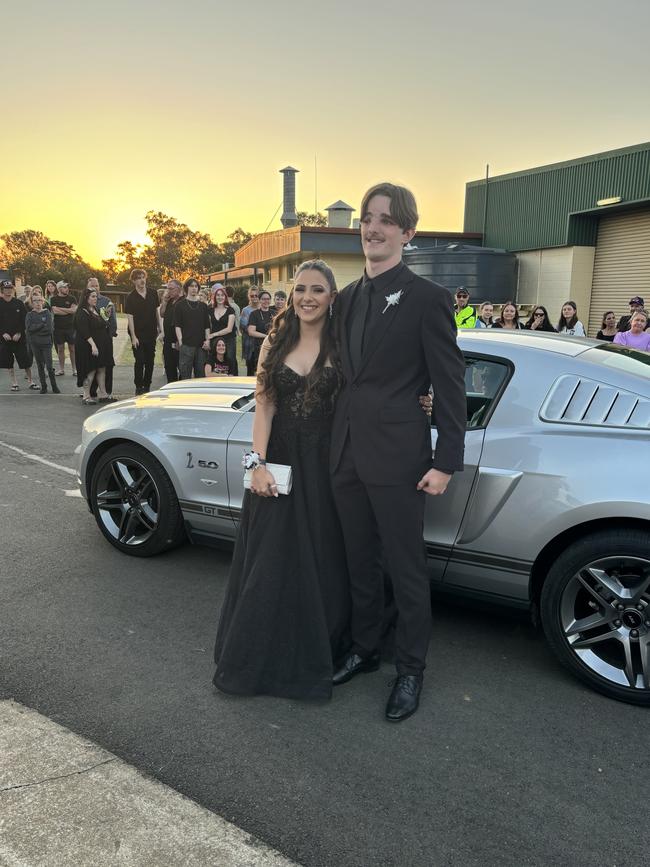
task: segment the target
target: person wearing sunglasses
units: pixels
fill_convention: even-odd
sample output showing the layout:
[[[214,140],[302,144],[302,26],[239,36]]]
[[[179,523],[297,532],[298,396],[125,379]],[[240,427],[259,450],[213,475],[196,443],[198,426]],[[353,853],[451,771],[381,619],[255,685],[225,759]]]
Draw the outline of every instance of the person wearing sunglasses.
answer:
[[[524,328],[530,330],[557,333],[555,327],[551,324],[547,310],[544,306],[537,305],[533,310],[529,318],[525,324]]]
[[[455,294],[455,319],[457,328],[474,328],[476,323],[476,315],[473,307],[469,303],[469,293],[463,286],[459,286]]]

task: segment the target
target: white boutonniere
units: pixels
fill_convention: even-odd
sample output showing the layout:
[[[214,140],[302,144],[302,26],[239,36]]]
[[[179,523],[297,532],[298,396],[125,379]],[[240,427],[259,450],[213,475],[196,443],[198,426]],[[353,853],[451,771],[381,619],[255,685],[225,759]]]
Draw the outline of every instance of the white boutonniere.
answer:
[[[400,290],[396,292],[385,296],[387,302],[385,307],[382,311],[382,314],[386,312],[390,307],[398,305],[404,290]]]

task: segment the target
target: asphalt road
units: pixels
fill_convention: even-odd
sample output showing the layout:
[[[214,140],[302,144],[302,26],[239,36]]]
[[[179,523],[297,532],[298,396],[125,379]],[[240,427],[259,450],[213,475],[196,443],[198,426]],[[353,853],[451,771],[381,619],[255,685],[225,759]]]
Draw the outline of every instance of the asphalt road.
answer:
[[[12,697],[94,741],[309,867],[384,865],[435,867],[442,865],[647,865],[648,712],[595,695],[557,665],[540,634],[522,618],[437,602],[421,710],[409,721],[394,727],[383,720],[391,666],[340,687],[330,703],[311,704],[270,698],[241,699],[220,695],[212,688],[212,646],[229,566],[229,552],[189,546],[144,562],[119,555],[101,536],[83,501],[71,494],[77,484],[73,476],[0,445],[0,698]],[[0,441],[71,469],[83,419],[92,410],[81,406],[69,377],[64,377],[65,396],[11,395],[0,386]],[[118,369],[118,392],[127,390],[128,370]]]

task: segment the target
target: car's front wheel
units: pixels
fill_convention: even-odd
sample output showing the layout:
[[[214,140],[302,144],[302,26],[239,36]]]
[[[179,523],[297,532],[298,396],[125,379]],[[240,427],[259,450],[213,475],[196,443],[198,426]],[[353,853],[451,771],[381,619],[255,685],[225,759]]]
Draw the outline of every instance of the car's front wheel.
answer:
[[[145,449],[135,444],[125,443],[113,447],[100,457],[92,474],[90,490],[91,507],[100,530],[110,543],[119,550],[135,556],[151,556],[178,545],[184,538],[183,518],[172,483],[161,464]]]
[[[650,706],[650,533],[640,530],[613,529],[608,531],[587,536],[568,547],[557,559],[548,573],[541,595],[541,620],[549,643],[563,664],[588,685],[609,697],[635,704]]]

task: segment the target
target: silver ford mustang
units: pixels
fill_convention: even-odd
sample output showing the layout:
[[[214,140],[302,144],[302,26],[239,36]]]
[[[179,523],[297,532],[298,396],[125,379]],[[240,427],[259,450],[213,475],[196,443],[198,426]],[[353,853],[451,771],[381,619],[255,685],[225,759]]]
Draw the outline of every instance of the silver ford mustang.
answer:
[[[582,338],[480,329],[458,334],[466,362],[467,416],[465,471],[454,476],[444,497],[427,498],[425,536],[432,583],[438,588],[528,609],[542,624],[551,647],[566,666],[592,688],[620,700],[650,707],[650,354]],[[151,556],[189,539],[198,543],[233,539],[243,502],[241,455],[251,446],[255,405],[252,378],[206,378],[170,384],[157,391],[100,409],[84,422],[78,482],[102,533],[119,551],[138,556]],[[431,447],[436,444],[434,396]]]

